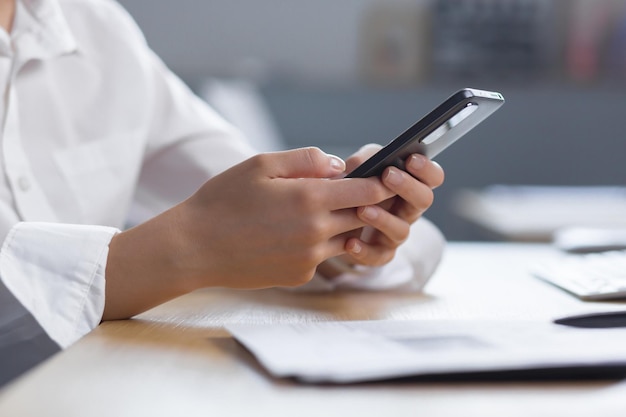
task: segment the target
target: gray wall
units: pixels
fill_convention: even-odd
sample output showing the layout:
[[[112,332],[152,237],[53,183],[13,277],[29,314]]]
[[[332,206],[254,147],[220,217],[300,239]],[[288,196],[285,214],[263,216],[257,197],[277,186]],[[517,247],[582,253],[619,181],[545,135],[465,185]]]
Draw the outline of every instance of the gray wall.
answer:
[[[481,237],[471,226],[464,223],[451,212],[450,202],[459,188],[480,187],[493,183],[586,185],[603,184],[624,184],[626,177],[626,136],[624,125],[626,118],[626,85],[599,82],[581,85],[558,81],[546,83],[501,82],[483,79],[480,83],[456,82],[440,82],[405,88],[365,88],[358,80],[358,57],[360,21],[368,6],[392,0],[320,0],[313,2],[286,0],[213,0],[208,2],[151,0],[122,0],[124,4],[139,22],[152,46],[174,70],[192,85],[204,76],[225,75],[251,75],[270,82],[263,84],[262,91],[289,146],[316,145],[344,156],[368,141],[385,143],[458,88],[468,86],[501,91],[508,101],[501,110],[438,158],[447,173],[446,184],[437,191],[437,202],[428,214],[444,231],[450,239],[472,239]]]
[[[187,78],[194,78],[209,73],[218,74],[270,72],[301,80],[332,82],[350,80],[356,73],[358,42],[358,35],[363,14],[373,5],[381,3],[416,3],[411,0],[322,0],[311,1],[291,0],[179,0],[175,1],[157,0],[120,0],[140,24],[152,46],[174,71]]]

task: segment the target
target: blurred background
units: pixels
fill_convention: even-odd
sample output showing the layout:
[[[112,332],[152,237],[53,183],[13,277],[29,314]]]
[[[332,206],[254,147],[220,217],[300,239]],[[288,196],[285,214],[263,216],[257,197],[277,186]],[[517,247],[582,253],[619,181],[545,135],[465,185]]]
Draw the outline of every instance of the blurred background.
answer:
[[[436,159],[446,169],[446,183],[436,191],[436,202],[427,214],[451,240],[513,239],[518,240],[545,240],[555,228],[572,223],[600,223],[607,226],[626,224],[626,129],[626,0],[316,0],[210,0],[206,1],[120,0],[141,27],[151,47],[189,86],[245,131],[264,150],[314,145],[344,157],[370,141],[385,144],[459,88],[471,87],[502,92],[507,101],[499,111]]]

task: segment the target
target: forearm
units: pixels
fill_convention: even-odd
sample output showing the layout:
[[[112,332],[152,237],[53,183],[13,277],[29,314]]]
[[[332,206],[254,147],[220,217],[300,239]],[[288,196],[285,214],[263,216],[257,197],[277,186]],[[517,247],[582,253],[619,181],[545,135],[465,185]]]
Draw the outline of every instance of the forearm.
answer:
[[[170,210],[140,225],[114,236],[110,243],[106,269],[106,293],[103,320],[125,319],[136,315],[162,303],[199,288],[197,284],[182,274],[177,255],[181,249],[176,228],[178,223],[175,219],[176,213]]]

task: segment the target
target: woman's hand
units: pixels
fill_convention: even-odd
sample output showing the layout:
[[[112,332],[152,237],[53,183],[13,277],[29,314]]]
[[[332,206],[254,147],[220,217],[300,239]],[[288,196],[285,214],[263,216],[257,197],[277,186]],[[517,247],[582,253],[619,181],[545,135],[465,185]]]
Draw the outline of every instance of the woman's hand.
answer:
[[[357,208],[357,215],[368,227],[364,228],[360,236],[355,236],[348,239],[345,247],[347,254],[342,257],[343,261],[353,264],[376,266],[382,265],[390,261],[395,255],[396,250],[408,237],[411,224],[418,220],[421,216],[431,205],[434,198],[433,190],[444,182],[444,171],[438,164],[419,154],[413,154],[406,159],[406,165],[407,173],[393,166],[386,168],[379,180],[395,195],[381,204],[365,205]],[[355,168],[381,148],[377,145],[367,145],[347,159],[347,173]]]
[[[348,246],[353,252],[357,244],[362,248],[355,259],[373,263],[386,254],[376,255],[388,242],[401,239],[402,228],[395,225],[402,216],[415,216],[410,205],[394,204],[393,215],[383,214],[373,220],[355,207],[372,207],[378,211],[380,204],[400,192],[422,209],[422,190],[408,192],[409,184],[401,184],[390,187],[377,178],[357,179],[332,179],[345,171],[344,162],[315,148],[307,148],[290,151],[257,155],[209,180],[187,200],[147,222],[115,236],[111,242],[107,262],[105,319],[129,317],[166,300],[201,287],[259,288],[277,286],[295,286],[303,284],[312,278],[318,265],[328,258],[344,254]],[[350,238],[367,225],[375,225],[382,234],[370,242]]]

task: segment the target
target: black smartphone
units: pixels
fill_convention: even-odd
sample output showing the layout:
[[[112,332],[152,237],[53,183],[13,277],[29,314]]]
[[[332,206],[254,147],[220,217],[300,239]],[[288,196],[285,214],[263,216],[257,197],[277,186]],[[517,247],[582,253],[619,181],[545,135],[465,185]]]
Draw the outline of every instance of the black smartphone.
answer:
[[[465,88],[454,94],[395,139],[347,175],[348,178],[380,176],[385,168],[392,165],[405,171],[405,161],[408,156],[415,153],[422,154],[431,159],[464,135],[498,109],[505,102],[504,97],[500,93],[469,88]]]

